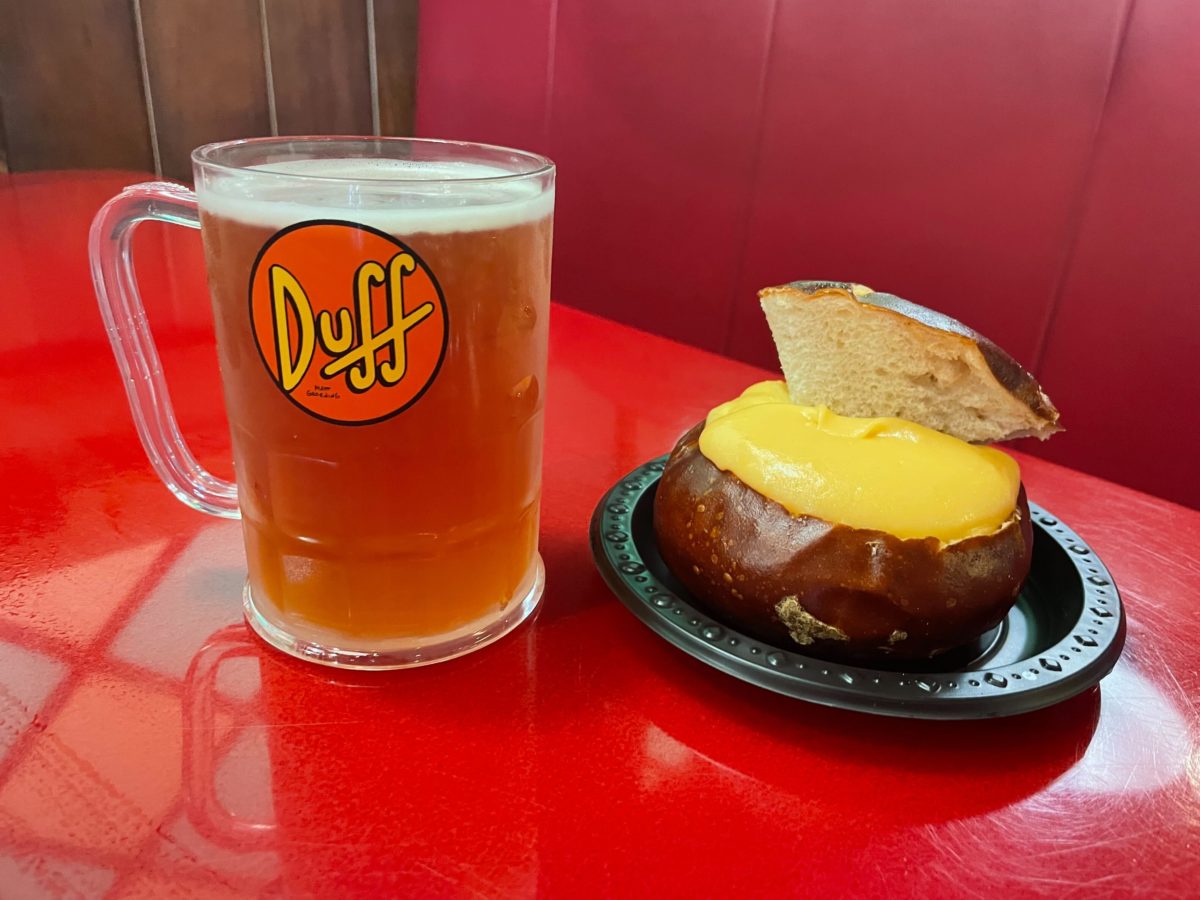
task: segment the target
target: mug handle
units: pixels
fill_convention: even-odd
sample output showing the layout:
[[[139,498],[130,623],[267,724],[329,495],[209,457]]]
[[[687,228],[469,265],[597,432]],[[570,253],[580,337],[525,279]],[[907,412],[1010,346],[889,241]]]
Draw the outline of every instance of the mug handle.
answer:
[[[212,636],[193,658],[186,673],[183,702],[183,770],[186,805],[190,820],[204,836],[220,844],[244,849],[270,847],[276,839],[276,825],[249,820],[228,812],[216,793],[216,715],[213,706],[218,668],[228,659],[245,656],[257,658],[261,656],[261,648],[249,639],[244,626],[237,625],[223,629]]]
[[[154,182],[130,186],[103,205],[92,222],[89,243],[90,266],[101,313],[123,381],[137,431],[154,469],[173,494],[189,507],[223,518],[240,518],[236,484],[212,475],[198,463],[180,433],[161,364],[137,286],[130,243],[136,226],[145,221],[154,220],[199,229],[200,223],[197,200],[193,191],[172,183]]]

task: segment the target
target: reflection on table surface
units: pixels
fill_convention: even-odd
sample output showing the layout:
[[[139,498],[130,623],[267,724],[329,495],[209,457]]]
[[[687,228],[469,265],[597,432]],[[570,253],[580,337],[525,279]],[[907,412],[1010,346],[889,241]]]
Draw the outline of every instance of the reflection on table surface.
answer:
[[[1163,832],[1194,833],[1200,777],[1194,710],[1175,682],[1145,671],[1147,635],[1134,634],[1128,654],[1100,687],[1052,709],[1020,717],[967,724],[874,718],[798,703],[725,677],[663,644],[618,608],[560,609],[484,652],[444,666],[383,675],[320,670],[261,646],[238,619],[241,549],[237,523],[205,523],[194,534],[138,556],[155,583],[132,592],[98,631],[84,662],[72,661],[7,624],[0,650],[4,732],[0,809],[6,883],[26,885],[30,895],[160,896],[171,887],[282,896],[374,891],[515,894],[585,888],[589,866],[613,866],[603,876],[610,890],[635,891],[660,854],[680,847],[705,865],[676,873],[672,883],[700,890],[712,879],[754,887],[803,874],[807,884],[839,891],[849,865],[904,875],[915,892],[967,877],[977,892],[1057,884],[1068,866],[1073,882],[1116,886],[1113,860],[1133,856],[1183,870]],[[730,853],[729,836],[753,835],[771,849],[750,871]],[[579,633],[604,653],[580,653]],[[1030,860],[1029,846],[1051,848]]]

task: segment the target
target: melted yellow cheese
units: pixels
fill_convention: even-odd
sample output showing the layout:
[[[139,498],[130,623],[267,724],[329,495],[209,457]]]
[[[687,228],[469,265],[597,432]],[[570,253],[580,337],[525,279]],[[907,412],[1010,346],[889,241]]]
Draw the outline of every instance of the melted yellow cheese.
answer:
[[[945,543],[995,532],[1014,512],[1020,481],[1019,466],[1009,455],[990,447],[978,446],[898,418],[845,418],[824,407],[807,407],[790,403],[784,382],[762,382],[747,389],[739,398],[714,408],[709,414],[698,444],[704,457],[796,515],[809,515],[844,525],[887,532],[901,538],[935,537]]]

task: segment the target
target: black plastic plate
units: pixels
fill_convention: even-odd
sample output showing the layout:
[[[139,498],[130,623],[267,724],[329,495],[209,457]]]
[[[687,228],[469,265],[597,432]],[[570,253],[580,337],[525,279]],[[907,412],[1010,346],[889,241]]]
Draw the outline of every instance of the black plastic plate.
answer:
[[[919,666],[909,663],[904,671],[855,667],[829,662],[749,638],[699,610],[659,556],[652,520],[653,499],[665,461],[664,456],[640,466],[612,488],[596,508],[590,528],[592,553],[602,576],[620,600],[657,634],[696,658],[742,680],[779,693],[828,706],[892,716],[935,719],[971,719],[1013,715],[1056,704],[1093,686],[1114,667],[1125,641],[1125,615],[1116,586],[1101,560],[1071,529],[1033,503],[1034,549],[1031,571],[1018,600],[1002,624],[974,643]]]

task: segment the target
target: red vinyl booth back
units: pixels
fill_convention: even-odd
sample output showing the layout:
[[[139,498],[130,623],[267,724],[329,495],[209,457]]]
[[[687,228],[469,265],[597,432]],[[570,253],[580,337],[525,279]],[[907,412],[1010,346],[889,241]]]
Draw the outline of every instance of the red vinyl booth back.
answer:
[[[1200,350],[1200,62],[1200,5],[1188,0],[1006,0],[973,4],[955,0],[513,0],[438,0],[421,8],[417,117],[419,134],[500,143],[544,152],[559,164],[554,289],[560,301],[768,367],[775,358],[755,297],[757,288],[800,278],[856,280],[934,306],[985,332],[1035,371],[1062,411],[1067,432],[1026,450],[1200,508],[1200,381],[1195,371]],[[630,382],[652,385],[655,362],[649,358]]]

